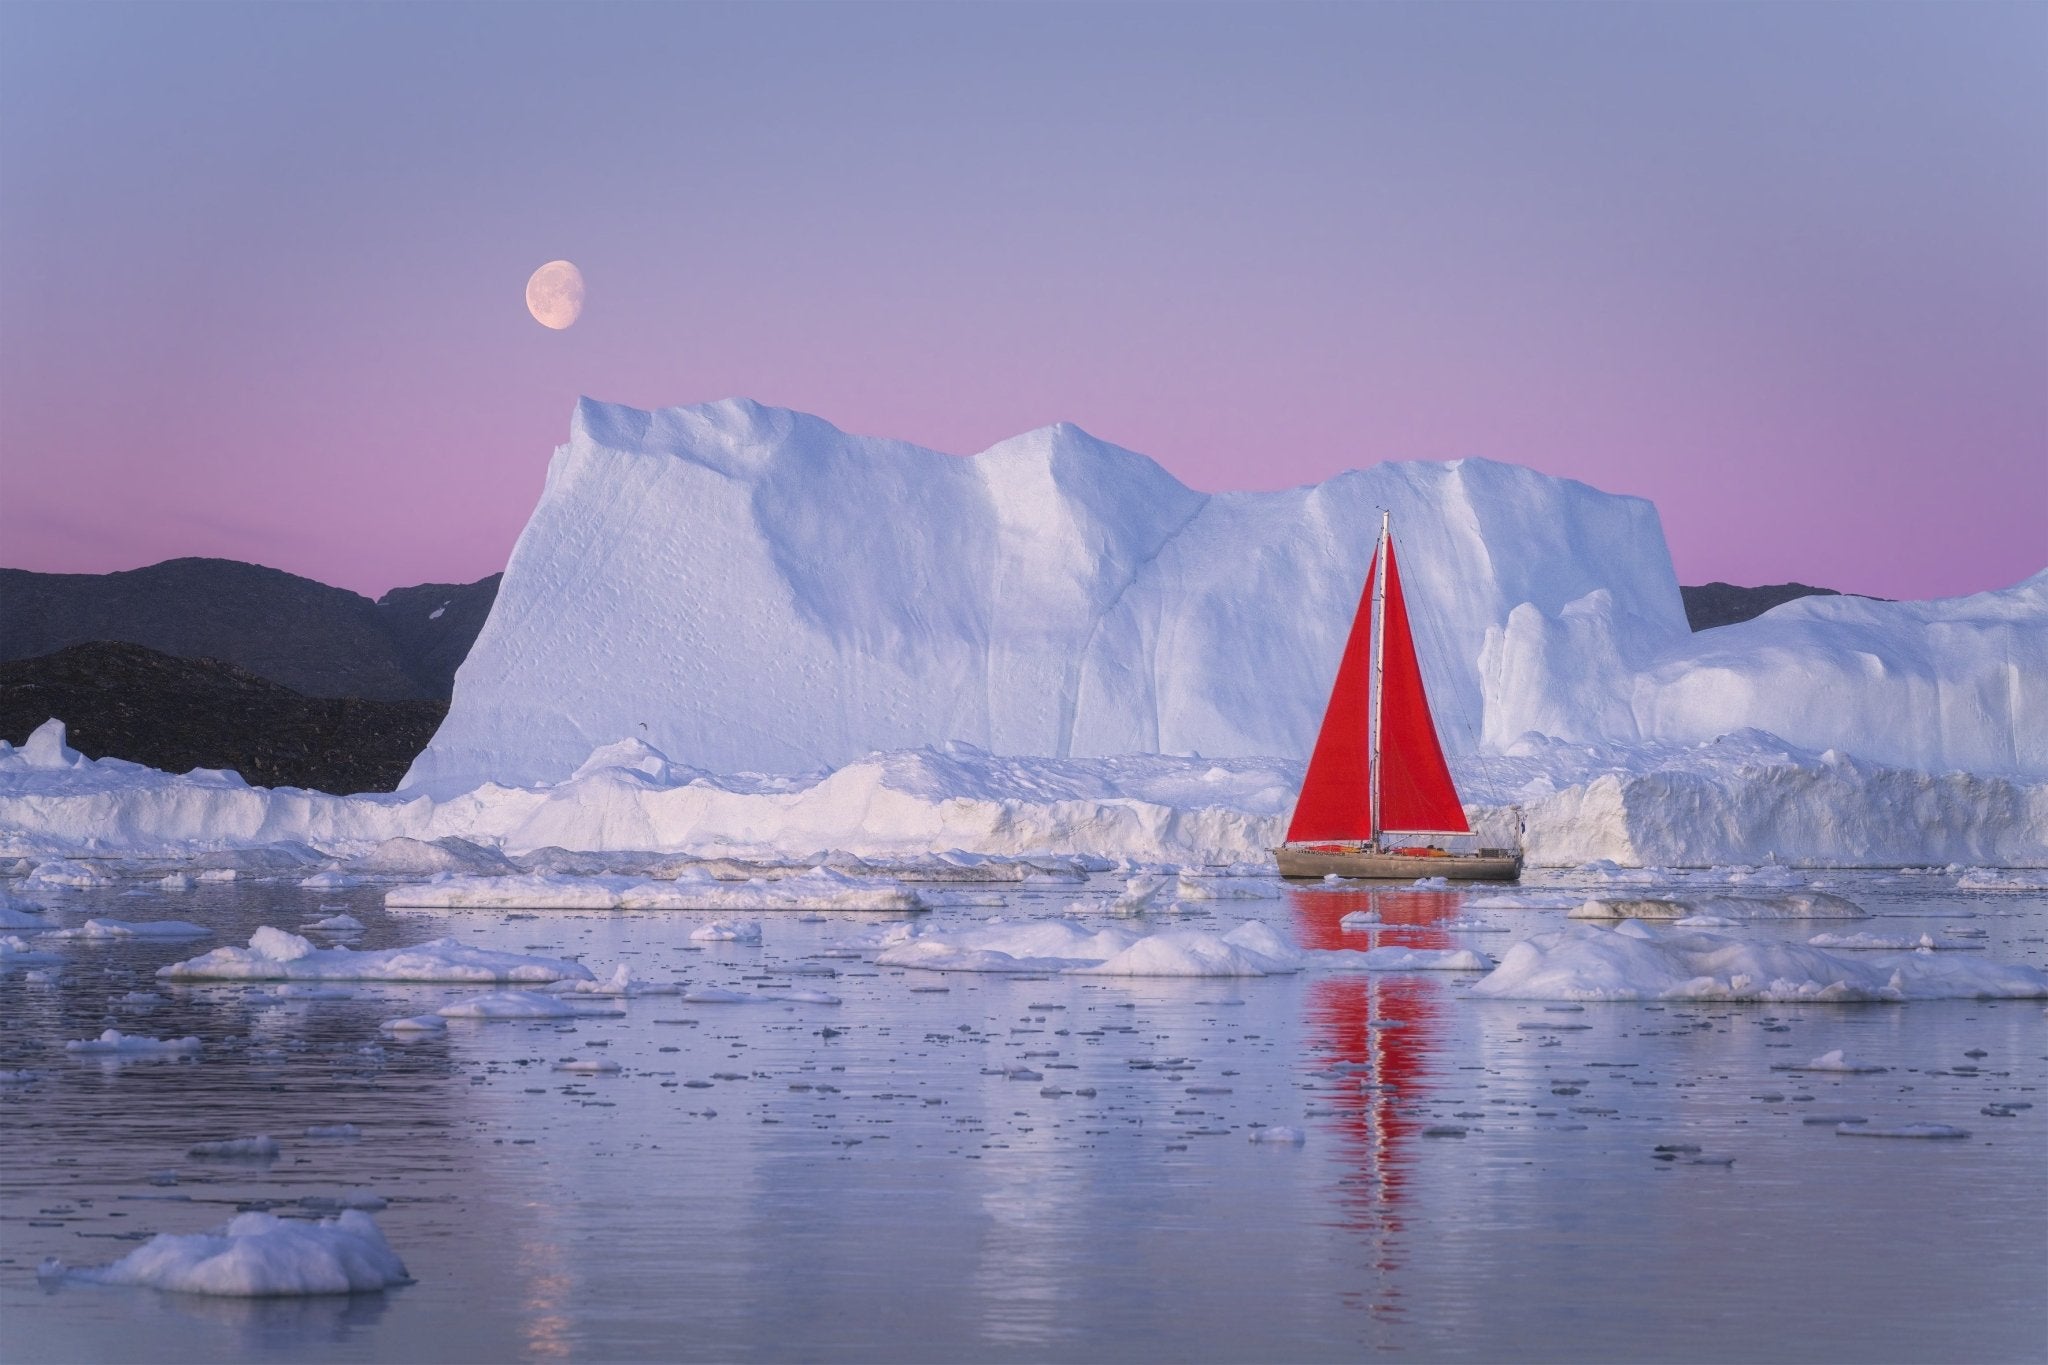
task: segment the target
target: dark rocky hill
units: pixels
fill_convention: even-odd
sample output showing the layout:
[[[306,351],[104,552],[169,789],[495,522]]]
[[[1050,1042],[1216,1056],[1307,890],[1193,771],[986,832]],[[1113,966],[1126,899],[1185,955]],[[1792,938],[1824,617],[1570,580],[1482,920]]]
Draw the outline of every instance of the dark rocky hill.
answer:
[[[309,697],[226,662],[177,658],[129,643],[92,641],[31,659],[0,663],[0,738],[20,745],[34,728],[53,717],[66,721],[70,745],[91,758],[116,757],[179,773],[197,767],[233,769],[254,785],[303,787],[337,793],[392,790],[445,715],[448,704],[438,699],[381,700]]]
[[[0,568],[0,661],[29,659],[89,641],[123,641],[177,657],[221,660],[311,697],[398,700],[448,697],[455,667],[465,657],[495,597],[498,574],[470,585],[431,585],[395,590],[380,602],[278,570],[229,560],[186,557],[131,571],[97,575],[41,573]]]
[[[1681,586],[1682,600],[1691,630],[1695,632],[1752,619],[1777,606],[1802,597],[1817,595],[1840,595],[1836,590],[1794,583],[1749,587],[1743,587],[1717,581],[1703,586]]]

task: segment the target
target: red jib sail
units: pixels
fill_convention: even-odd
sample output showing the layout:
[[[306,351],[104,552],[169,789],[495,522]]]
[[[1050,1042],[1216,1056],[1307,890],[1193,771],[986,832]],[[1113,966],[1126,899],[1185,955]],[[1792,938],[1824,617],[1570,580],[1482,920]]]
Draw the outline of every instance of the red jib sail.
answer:
[[[1287,836],[1288,842],[1363,841],[1373,837],[1369,774],[1370,649],[1374,567],[1370,567]]]
[[[1381,650],[1379,749],[1380,819],[1375,822],[1372,808],[1371,663],[1374,568],[1370,568],[1287,837],[1289,843],[1371,841],[1380,830],[1461,833],[1470,832],[1429,711],[1390,536],[1386,542],[1386,577]]]
[[[1387,831],[1470,832],[1436,730],[1426,697],[1398,573],[1391,536],[1386,541],[1379,741],[1380,828]]]

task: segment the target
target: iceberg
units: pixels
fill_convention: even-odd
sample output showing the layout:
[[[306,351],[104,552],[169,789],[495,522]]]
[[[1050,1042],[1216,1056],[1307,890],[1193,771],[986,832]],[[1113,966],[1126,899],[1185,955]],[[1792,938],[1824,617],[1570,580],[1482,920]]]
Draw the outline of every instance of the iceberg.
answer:
[[[160,968],[155,975],[168,980],[370,981],[545,984],[565,980],[590,980],[591,972],[577,963],[468,946],[448,937],[410,947],[373,951],[315,947],[308,939],[265,925],[253,933],[247,948],[223,948]]]
[[[53,1258],[38,1268],[41,1278],[68,1278],[87,1283],[140,1286],[185,1293],[240,1297],[267,1297],[371,1292],[412,1282],[411,1278],[370,1214],[349,1208],[331,1220],[287,1220],[265,1212],[242,1213],[212,1233],[160,1234],[113,1263],[98,1267],[69,1267]]]

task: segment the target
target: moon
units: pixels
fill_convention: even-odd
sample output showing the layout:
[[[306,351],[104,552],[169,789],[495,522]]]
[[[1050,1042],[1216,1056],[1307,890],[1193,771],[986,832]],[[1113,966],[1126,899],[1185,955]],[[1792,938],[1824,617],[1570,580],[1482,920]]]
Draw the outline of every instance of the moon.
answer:
[[[536,321],[551,329],[560,330],[570,327],[579,317],[585,299],[585,286],[582,274],[576,265],[566,260],[554,260],[543,265],[533,272],[526,285],[525,296],[527,307]]]

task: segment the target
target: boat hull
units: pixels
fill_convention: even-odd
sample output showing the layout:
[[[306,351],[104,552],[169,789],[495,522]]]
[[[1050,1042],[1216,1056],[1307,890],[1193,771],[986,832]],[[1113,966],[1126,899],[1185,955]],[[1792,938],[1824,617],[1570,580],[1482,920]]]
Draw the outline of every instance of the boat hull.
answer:
[[[1434,876],[1456,881],[1516,881],[1519,877],[1523,859],[1518,852],[1485,851],[1475,854],[1448,854],[1421,856],[1373,851],[1365,848],[1335,849],[1289,844],[1273,850],[1282,878],[1320,880],[1331,874],[1342,878],[1411,881]]]

